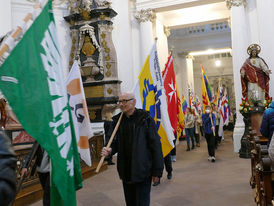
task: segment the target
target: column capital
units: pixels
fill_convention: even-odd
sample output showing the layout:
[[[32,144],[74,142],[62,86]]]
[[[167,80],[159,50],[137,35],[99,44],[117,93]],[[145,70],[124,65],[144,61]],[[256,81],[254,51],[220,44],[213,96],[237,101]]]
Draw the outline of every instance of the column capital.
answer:
[[[164,26],[164,32],[167,37],[171,36],[170,35],[170,27],[166,26]]]
[[[149,21],[153,22],[156,18],[156,16],[155,12],[151,9],[141,9],[140,11],[136,11],[135,18],[140,22],[138,23]]]
[[[238,7],[244,5],[242,6],[246,6],[247,5],[247,1],[245,0],[224,0],[226,1],[226,5],[228,9],[232,9],[230,8],[234,6]]]

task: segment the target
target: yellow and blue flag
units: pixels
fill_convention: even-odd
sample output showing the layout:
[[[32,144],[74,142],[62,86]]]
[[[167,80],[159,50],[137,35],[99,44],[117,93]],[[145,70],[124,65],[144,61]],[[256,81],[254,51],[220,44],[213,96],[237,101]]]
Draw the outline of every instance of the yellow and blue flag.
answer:
[[[156,45],[156,41],[152,48],[150,53],[147,58],[140,73],[138,77],[138,81],[134,89],[133,93],[135,94],[136,102],[136,107],[141,108],[150,112],[151,117],[154,119],[158,133],[161,138],[162,150],[164,158],[174,147],[173,139],[175,139],[174,135],[172,131],[173,131],[169,118],[167,107],[167,103],[164,88],[161,72],[159,64],[157,50]]]

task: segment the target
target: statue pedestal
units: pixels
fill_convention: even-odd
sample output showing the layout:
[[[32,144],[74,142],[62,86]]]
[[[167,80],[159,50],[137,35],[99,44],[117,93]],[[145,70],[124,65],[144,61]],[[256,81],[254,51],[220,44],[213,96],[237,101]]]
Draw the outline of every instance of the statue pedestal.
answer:
[[[239,151],[239,157],[242,158],[250,158],[250,147],[249,136],[248,138],[249,134],[249,130],[251,115],[250,113],[246,113],[242,114],[243,116],[243,120],[245,124],[245,130],[243,135],[241,139],[241,147]]]
[[[259,106],[253,108],[253,111],[249,112],[251,113],[246,113],[242,114],[244,118],[243,118],[245,125],[245,130],[243,135],[241,139],[241,150],[240,148],[239,154],[240,158],[250,158],[250,153],[249,130],[249,126],[251,126],[252,130],[253,131],[255,132],[254,136],[261,136],[260,129],[264,108]]]
[[[251,127],[254,132],[255,130],[255,136],[262,136],[260,132],[261,122],[262,122],[263,114],[264,111],[262,107],[256,107],[251,114]]]

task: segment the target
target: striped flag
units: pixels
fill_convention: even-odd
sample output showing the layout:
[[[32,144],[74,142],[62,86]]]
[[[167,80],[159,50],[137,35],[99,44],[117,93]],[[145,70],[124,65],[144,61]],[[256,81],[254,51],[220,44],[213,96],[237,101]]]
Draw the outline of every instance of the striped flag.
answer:
[[[68,76],[66,84],[70,107],[72,111],[72,115],[74,124],[76,138],[78,147],[78,151],[80,154],[80,156],[85,162],[88,166],[91,166],[91,158],[89,144],[89,140],[92,136],[92,134],[87,106],[83,87],[82,80],[78,63],[75,60]]]
[[[161,142],[162,146],[163,156],[166,156],[174,147],[173,139],[175,139],[174,135],[172,131],[172,127],[169,119],[167,107],[167,102],[161,73],[159,64],[157,51],[156,46],[156,41],[152,48],[150,53],[147,58],[140,73],[138,77],[138,81],[133,91],[135,95],[136,99],[136,107],[144,109],[150,112],[151,117],[155,120],[156,126],[158,133],[161,138]]]
[[[212,95],[211,90],[208,79],[202,66],[201,67],[202,83],[202,90],[203,106],[203,113],[205,112],[205,108],[206,106],[210,106],[212,99]]]

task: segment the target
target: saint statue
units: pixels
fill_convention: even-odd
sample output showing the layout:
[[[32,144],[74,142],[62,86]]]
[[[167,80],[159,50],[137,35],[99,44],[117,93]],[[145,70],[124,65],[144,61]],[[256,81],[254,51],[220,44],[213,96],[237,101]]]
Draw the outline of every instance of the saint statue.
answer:
[[[241,75],[242,93],[243,97],[257,101],[259,101],[259,104],[263,104],[264,100],[269,97],[269,74],[271,74],[271,70],[270,70],[265,62],[262,58],[258,56],[261,50],[260,46],[257,44],[253,44],[248,47],[247,52],[249,54],[249,58],[247,59],[246,60],[240,70]]]

